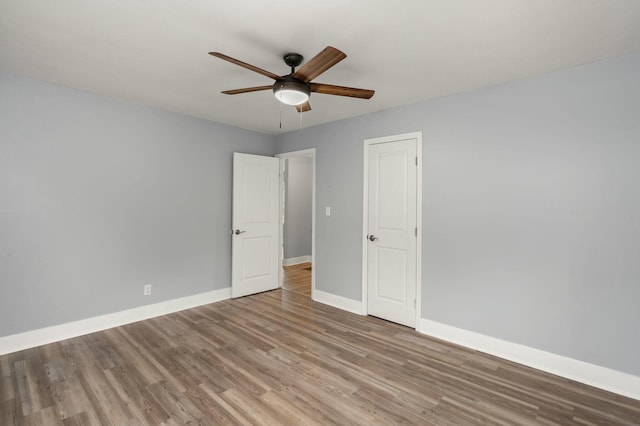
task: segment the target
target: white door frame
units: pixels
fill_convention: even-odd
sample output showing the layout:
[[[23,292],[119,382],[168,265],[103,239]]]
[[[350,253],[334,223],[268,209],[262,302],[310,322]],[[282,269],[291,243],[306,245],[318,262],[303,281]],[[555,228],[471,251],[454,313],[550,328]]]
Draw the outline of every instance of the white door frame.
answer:
[[[316,267],[315,260],[315,240],[316,218],[316,148],[310,148],[291,152],[276,154],[275,157],[280,159],[280,167],[279,180],[280,178],[279,203],[280,208],[279,217],[279,248],[280,252],[279,259],[279,287],[282,287],[283,279],[283,274],[282,267],[284,256],[283,248],[284,240],[283,220],[284,212],[284,205],[283,194],[285,187],[283,168],[285,159],[293,157],[312,157],[312,247],[311,260],[312,264],[311,275],[311,299],[316,301],[315,276]]]
[[[421,258],[422,236],[422,131],[369,139],[364,140],[363,208],[362,252],[362,315],[368,315],[368,270],[367,266],[368,204],[368,175],[369,147],[375,144],[410,139],[416,139],[417,144],[416,151],[417,158],[416,191],[416,224],[417,228],[416,261],[416,329],[418,329],[421,317]]]

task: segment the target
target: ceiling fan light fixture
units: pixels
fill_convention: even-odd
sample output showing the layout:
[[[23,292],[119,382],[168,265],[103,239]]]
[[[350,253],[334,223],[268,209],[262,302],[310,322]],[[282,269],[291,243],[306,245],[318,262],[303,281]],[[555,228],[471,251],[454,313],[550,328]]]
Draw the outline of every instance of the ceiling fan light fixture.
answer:
[[[303,104],[309,100],[310,92],[310,88],[308,84],[303,81],[290,77],[286,77],[276,81],[273,87],[273,92],[276,98],[279,101],[287,105],[292,105],[294,106]]]

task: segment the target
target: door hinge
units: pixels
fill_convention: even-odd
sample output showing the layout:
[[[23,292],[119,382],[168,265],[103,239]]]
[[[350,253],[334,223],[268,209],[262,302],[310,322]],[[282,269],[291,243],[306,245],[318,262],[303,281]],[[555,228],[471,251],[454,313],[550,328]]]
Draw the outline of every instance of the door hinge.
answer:
[[[415,237],[417,237],[417,228],[418,227],[414,228],[415,232]]]
[[[414,308],[418,307],[417,306],[417,299],[414,299]]]

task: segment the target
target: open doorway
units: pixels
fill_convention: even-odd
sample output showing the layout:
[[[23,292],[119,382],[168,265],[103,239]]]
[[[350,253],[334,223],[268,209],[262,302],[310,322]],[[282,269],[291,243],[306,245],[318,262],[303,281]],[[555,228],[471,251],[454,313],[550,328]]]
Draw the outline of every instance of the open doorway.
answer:
[[[299,294],[314,299],[314,291],[315,287],[313,265],[315,254],[315,149],[310,149],[275,155],[280,159],[281,172],[280,177],[280,239],[281,243],[280,256],[281,263],[280,284],[284,290]]]

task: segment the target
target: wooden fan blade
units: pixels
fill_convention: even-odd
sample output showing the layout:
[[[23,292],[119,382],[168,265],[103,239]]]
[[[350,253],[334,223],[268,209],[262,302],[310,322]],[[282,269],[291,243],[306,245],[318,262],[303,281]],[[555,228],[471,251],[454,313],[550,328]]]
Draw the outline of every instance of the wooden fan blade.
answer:
[[[209,52],[210,55],[214,56],[242,67],[258,73],[270,78],[276,80],[280,78],[280,76],[249,64],[233,58],[223,54],[219,52]]]
[[[330,46],[328,46],[314,57],[303,65],[291,75],[295,78],[308,82],[312,80],[345,58],[346,58],[346,54],[335,48]]]
[[[231,95],[253,92],[257,91],[268,90],[272,89],[273,85],[268,85],[266,86],[260,86],[244,88],[240,89],[226,90],[221,92],[221,93]]]
[[[296,105],[296,110],[300,113],[310,111],[311,109],[310,103],[308,101],[304,103],[299,105]]]
[[[375,91],[373,90],[355,88],[340,86],[318,83],[310,83],[311,91],[317,93],[334,95],[352,97],[364,99],[370,99],[374,95]]]

